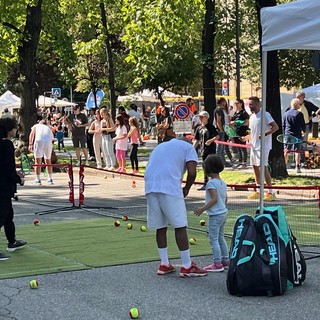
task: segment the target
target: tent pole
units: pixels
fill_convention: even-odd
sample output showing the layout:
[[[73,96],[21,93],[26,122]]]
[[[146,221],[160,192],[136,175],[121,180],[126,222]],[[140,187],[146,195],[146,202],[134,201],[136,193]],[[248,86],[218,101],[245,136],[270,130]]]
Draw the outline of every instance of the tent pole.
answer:
[[[262,165],[266,162],[265,155],[265,142],[266,138],[264,133],[266,132],[266,103],[267,81],[267,51],[263,51],[262,54],[262,98],[261,121],[261,134],[260,161],[260,214],[264,213],[263,212],[264,204],[264,189],[265,171],[266,169],[264,165]]]

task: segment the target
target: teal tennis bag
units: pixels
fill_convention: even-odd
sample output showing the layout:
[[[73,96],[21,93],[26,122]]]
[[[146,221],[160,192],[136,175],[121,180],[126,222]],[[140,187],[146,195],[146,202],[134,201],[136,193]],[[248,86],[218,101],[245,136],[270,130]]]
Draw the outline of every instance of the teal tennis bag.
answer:
[[[305,259],[300,249],[289,225],[287,221],[285,212],[281,206],[276,206],[272,207],[268,207],[264,208],[264,214],[270,214],[277,225],[278,225],[279,229],[283,236],[285,242],[286,248],[287,265],[288,275],[288,286],[298,286],[302,285],[306,278],[306,274],[307,270],[306,263]]]
[[[282,295],[286,291],[287,285],[287,274],[286,251],[285,243],[277,225],[269,214],[263,214],[254,218],[248,215],[242,215],[238,217],[235,223],[230,252],[230,264],[227,276],[227,288],[230,294],[242,296],[271,296]]]

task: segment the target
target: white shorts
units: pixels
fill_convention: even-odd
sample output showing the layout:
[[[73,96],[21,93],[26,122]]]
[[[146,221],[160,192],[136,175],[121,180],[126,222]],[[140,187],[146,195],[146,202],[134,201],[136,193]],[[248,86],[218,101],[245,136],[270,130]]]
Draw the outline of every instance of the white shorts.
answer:
[[[147,201],[147,218],[148,228],[153,229],[160,229],[166,227],[170,224],[174,228],[180,228],[188,226],[187,220],[187,216],[185,202],[183,198],[179,198],[171,196],[166,194],[160,193],[150,193],[146,195]]]
[[[254,166],[259,166],[260,168],[260,160],[261,162],[260,155],[261,154],[260,150],[257,150],[251,149],[250,158],[250,164]],[[264,166],[266,166],[268,165],[268,161],[270,150],[271,149],[265,149],[265,161]]]
[[[35,142],[33,147],[34,151],[34,157],[36,158],[40,158],[44,157],[44,159],[51,159],[52,149],[52,142],[50,141],[41,141],[41,140]]]

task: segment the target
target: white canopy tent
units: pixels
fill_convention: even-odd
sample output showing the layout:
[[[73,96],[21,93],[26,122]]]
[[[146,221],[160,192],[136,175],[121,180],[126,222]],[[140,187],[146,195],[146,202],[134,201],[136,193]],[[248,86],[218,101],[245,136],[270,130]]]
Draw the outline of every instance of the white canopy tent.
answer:
[[[156,102],[158,101],[155,90],[154,90],[145,89],[141,91],[136,93],[124,96],[119,96],[118,99],[119,102],[126,101],[139,101],[152,102]],[[159,92],[163,91],[162,97],[165,99],[168,98],[175,98],[182,97],[179,95],[174,93],[167,90],[163,90],[163,88],[159,87]]]
[[[8,108],[11,112],[13,109],[19,109],[21,105],[21,99],[13,94],[9,91],[8,91],[0,97],[0,110],[3,112],[4,108]],[[58,107],[73,106],[77,104],[64,100],[60,100],[40,95],[38,98],[38,106],[41,107],[47,107],[54,106]]]
[[[2,113],[3,112],[5,108],[8,108],[12,113],[12,110],[16,103],[19,103],[20,105],[20,98],[12,93],[11,91],[7,91],[2,95],[0,97],[0,113]]]
[[[261,132],[265,132],[266,93],[267,75],[267,51],[286,49],[297,49],[320,50],[320,0],[300,0],[276,6],[261,8],[261,15],[262,37],[262,107]],[[264,205],[263,201],[264,183],[264,166],[260,167],[260,207],[262,211]],[[261,138],[261,163],[264,163],[265,137],[262,133]]]

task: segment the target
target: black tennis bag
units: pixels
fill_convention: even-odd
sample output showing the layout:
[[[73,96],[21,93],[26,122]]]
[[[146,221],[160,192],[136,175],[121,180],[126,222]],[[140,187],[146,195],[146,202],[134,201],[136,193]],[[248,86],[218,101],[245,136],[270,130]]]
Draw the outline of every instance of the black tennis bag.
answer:
[[[227,289],[231,295],[248,296],[270,296],[281,295],[286,291],[287,275],[286,250],[280,231],[270,215],[261,215],[254,218],[248,215],[242,215],[237,218],[234,229],[230,251],[230,264],[227,276]]]
[[[305,259],[301,252],[296,239],[287,221],[285,213],[281,206],[276,206],[274,207],[268,207],[264,208],[264,213],[270,214],[277,225],[278,225],[279,229],[283,236],[286,246],[286,251],[287,263],[289,287],[302,285],[306,278],[306,273],[307,269]]]

